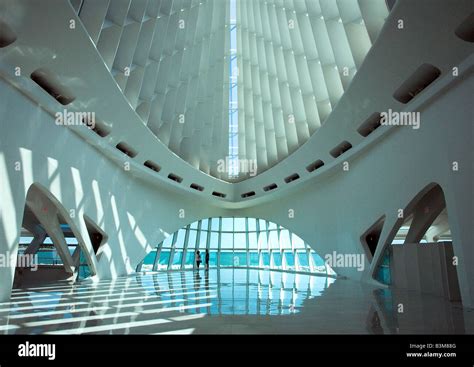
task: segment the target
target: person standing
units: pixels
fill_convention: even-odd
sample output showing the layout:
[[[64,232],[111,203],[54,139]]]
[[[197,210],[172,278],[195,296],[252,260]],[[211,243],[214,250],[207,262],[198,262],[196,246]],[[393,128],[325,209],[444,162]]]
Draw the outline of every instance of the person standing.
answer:
[[[210,256],[209,251],[210,250],[206,249],[205,258],[205,269],[209,269],[209,264]]]
[[[198,271],[200,266],[200,265],[202,261],[201,258],[200,252],[198,249],[196,252],[196,264]]]

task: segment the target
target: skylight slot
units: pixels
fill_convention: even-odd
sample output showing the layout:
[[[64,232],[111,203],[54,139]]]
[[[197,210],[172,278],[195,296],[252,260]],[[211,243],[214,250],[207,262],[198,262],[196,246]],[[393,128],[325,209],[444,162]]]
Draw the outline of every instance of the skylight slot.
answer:
[[[381,121],[380,113],[376,112],[375,112],[366,120],[361,124],[357,130],[359,134],[363,136],[363,137],[367,137],[369,135],[379,127],[381,126]]]
[[[230,23],[229,27],[230,31],[229,69],[229,139],[228,158],[229,164],[227,169],[229,178],[233,178],[238,177],[239,173],[238,128],[238,85],[237,40],[237,26],[236,22],[237,10],[237,0],[229,0],[230,10]]]
[[[349,142],[345,141],[342,142],[330,151],[330,154],[335,158],[339,157],[340,156],[352,148],[352,146]]]
[[[191,188],[201,192],[204,191],[204,187],[199,185],[195,183],[192,183],[190,186]]]
[[[430,64],[423,64],[397,89],[393,96],[396,99],[400,102],[406,104],[425,89],[441,75],[441,71],[436,67]]]
[[[181,183],[183,179],[180,177],[172,173],[171,172],[168,176],[169,179],[174,181],[178,183]]]
[[[31,79],[37,84],[46,92],[63,105],[67,105],[74,101],[75,97],[61,82],[57,76],[50,71],[45,69],[40,68],[34,71],[31,75]]]
[[[150,169],[156,172],[159,172],[161,169],[161,167],[157,164],[154,162],[150,160],[148,160],[144,162],[144,166],[145,166]]]
[[[273,190],[277,188],[277,184],[273,183],[269,185],[268,185],[263,188],[264,191],[267,192]]]
[[[284,179],[285,182],[288,183],[295,181],[301,177],[296,173],[293,174],[289,176]]]
[[[124,142],[121,142],[116,145],[116,148],[126,155],[130,157],[130,158],[134,158],[138,153],[137,151]]]
[[[321,160],[317,160],[306,167],[306,169],[308,172],[312,172],[316,170],[324,165],[324,162]]]

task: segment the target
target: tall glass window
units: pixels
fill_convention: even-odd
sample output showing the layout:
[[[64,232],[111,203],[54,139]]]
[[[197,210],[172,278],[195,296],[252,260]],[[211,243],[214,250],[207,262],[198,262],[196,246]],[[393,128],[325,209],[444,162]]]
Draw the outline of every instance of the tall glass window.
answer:
[[[210,259],[209,263],[210,267],[242,267],[280,269],[291,271],[309,272],[332,275],[337,275],[312,248],[299,237],[286,229],[273,223],[264,220],[252,218],[207,218],[184,227],[168,237],[147,255],[138,270],[176,270],[193,268],[195,264],[195,249],[201,250],[203,262],[206,248],[209,249]],[[158,253],[159,259],[155,260]]]

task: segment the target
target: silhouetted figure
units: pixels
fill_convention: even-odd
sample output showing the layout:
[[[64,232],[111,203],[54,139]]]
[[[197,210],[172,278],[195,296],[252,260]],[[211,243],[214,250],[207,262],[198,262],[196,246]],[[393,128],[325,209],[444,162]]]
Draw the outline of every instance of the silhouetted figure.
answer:
[[[205,288],[208,292],[209,290],[209,271],[206,267],[205,272]]]
[[[205,256],[205,269],[208,270],[209,268],[209,262],[210,256],[209,251],[210,250],[206,249]]]
[[[200,265],[202,261],[201,258],[200,252],[198,249],[196,252],[196,264],[198,271],[200,266]]]

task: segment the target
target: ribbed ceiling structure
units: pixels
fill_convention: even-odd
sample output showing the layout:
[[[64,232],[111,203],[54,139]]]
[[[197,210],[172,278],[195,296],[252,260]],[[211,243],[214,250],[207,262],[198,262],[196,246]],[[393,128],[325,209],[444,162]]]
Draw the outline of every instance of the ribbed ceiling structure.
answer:
[[[384,0],[70,0],[108,68],[131,106],[155,135],[175,153],[195,167],[215,177],[228,181],[238,181],[248,177],[249,173],[241,172],[230,177],[228,170],[221,171],[218,164],[232,152],[239,159],[256,161],[258,174],[263,172],[292,153],[319,129],[347,88],[381,29],[389,12]],[[229,124],[232,107],[238,114],[237,139],[229,139]],[[237,74],[231,67],[231,58],[236,58],[238,69]],[[236,44],[230,40],[232,29],[236,34]],[[229,91],[237,92],[237,98],[229,99]]]

